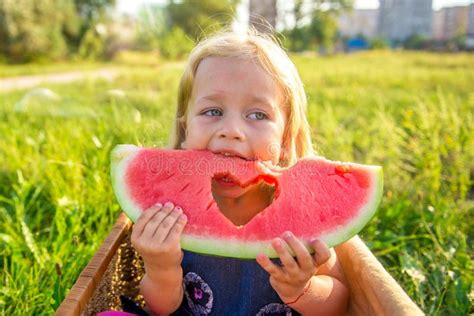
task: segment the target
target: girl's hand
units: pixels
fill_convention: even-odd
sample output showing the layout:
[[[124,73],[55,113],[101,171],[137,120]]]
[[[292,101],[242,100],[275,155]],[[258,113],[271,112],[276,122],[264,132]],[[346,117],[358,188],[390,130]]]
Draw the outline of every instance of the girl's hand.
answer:
[[[304,246],[302,242],[295,237],[291,232],[285,232],[281,238],[276,238],[272,241],[272,245],[279,256],[282,266],[275,265],[267,256],[262,254],[257,257],[257,261],[270,275],[270,284],[284,302],[291,302],[298,298],[305,290],[309,286],[309,282],[313,276],[317,273],[318,269],[330,259],[331,253],[325,244],[318,240],[311,241],[311,245],[315,251],[313,257]],[[296,261],[292,256],[285,246],[287,245],[296,254]]]
[[[147,273],[151,275],[155,274],[162,275],[163,273],[179,270],[183,254],[180,245],[180,238],[185,226],[187,219],[180,207],[175,207],[170,201],[163,206],[159,203],[146,210],[139,218],[134,226],[131,238],[132,244],[143,259]]]

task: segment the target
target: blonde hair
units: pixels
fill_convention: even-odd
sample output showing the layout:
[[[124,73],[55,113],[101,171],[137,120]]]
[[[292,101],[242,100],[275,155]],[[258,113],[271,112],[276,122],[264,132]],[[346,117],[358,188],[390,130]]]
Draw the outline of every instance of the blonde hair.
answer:
[[[180,82],[176,115],[174,123],[174,132],[171,136],[170,147],[174,149],[181,149],[181,144],[186,138],[186,129],[185,125],[189,102],[191,97],[195,75],[200,62],[207,57],[228,57],[249,60],[256,60],[275,80],[281,89],[283,96],[282,108],[286,111],[286,122],[281,146],[282,154],[279,165],[284,167],[293,165],[298,158],[313,155],[313,150],[310,127],[306,117],[307,106],[306,97],[301,80],[295,66],[274,38],[269,35],[260,33],[252,29],[244,35],[228,31],[217,34],[201,42],[192,50]]]

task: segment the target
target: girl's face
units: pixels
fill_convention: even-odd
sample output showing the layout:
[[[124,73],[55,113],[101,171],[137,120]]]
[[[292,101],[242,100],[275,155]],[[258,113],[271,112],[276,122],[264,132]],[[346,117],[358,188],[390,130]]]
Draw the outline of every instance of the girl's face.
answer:
[[[282,139],[285,123],[285,115],[280,106],[281,97],[277,85],[270,75],[256,61],[217,57],[209,57],[202,60],[199,65],[196,73],[186,121],[186,138],[181,147],[187,149],[207,149],[216,153],[229,153],[248,159],[259,159],[277,164],[280,158]],[[213,180],[213,187],[228,197],[239,197],[247,188],[242,188],[237,185],[233,186],[222,182]]]

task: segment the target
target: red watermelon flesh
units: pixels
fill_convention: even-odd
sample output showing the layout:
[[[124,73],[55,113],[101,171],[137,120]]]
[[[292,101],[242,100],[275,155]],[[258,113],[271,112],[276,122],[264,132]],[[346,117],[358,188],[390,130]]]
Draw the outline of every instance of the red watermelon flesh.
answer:
[[[245,160],[238,157],[228,157],[205,150],[174,150],[138,147],[133,145],[119,145],[112,151],[111,158],[112,163],[111,174],[115,194],[122,208],[134,222],[142,212],[155,204],[170,201],[183,208],[188,220],[181,242],[183,249],[207,254],[241,258],[254,258],[261,252],[273,257],[277,256],[270,244],[272,239],[279,236],[286,231],[291,231],[309,247],[309,241],[313,238],[319,238],[330,246],[334,246],[348,239],[359,232],[374,215],[382,195],[383,179],[381,167],[331,161],[321,157],[302,158],[293,166],[285,169],[269,165],[257,160]],[[275,194],[273,202],[245,225],[237,226],[221,213],[213,197],[211,187],[212,177],[225,176],[244,187],[262,180],[275,186]]]

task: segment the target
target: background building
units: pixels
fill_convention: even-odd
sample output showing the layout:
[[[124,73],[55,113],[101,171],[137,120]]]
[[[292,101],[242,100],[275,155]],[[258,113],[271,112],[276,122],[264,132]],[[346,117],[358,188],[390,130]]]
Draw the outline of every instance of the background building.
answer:
[[[467,34],[474,36],[474,3],[473,3],[471,4],[470,4],[468,12],[468,17]]]
[[[435,12],[433,18],[433,38],[437,40],[444,40],[452,38],[459,35],[464,35],[468,33],[468,29],[469,15],[470,7],[473,7],[473,5],[469,6],[460,6],[443,8]]]
[[[432,0],[380,0],[380,3],[378,19],[378,34],[387,39],[393,41],[402,41],[411,36],[417,34],[429,38],[432,36]]]
[[[474,3],[472,3],[469,7],[468,21],[467,32],[466,45],[468,49],[473,50],[474,50]]]

